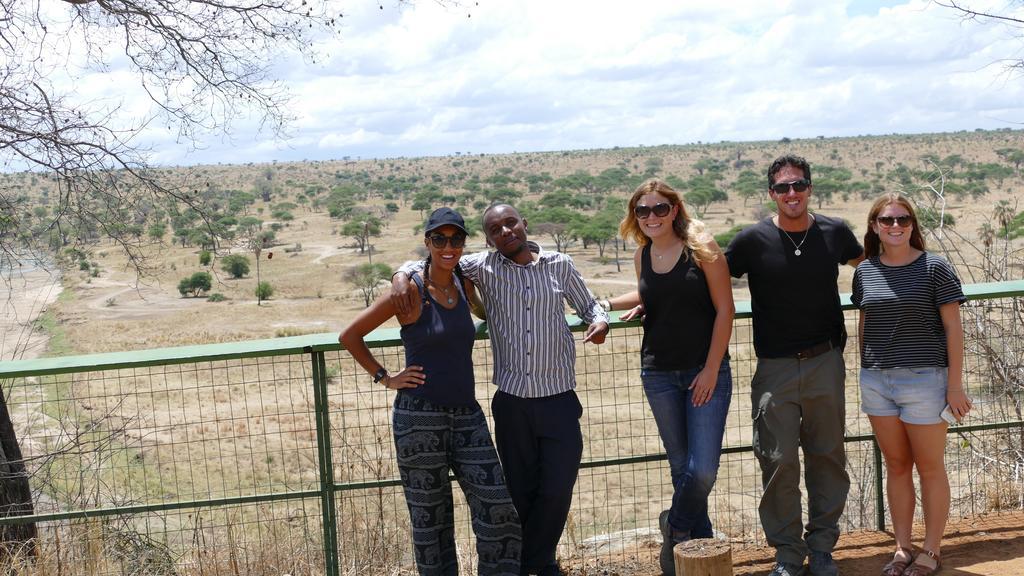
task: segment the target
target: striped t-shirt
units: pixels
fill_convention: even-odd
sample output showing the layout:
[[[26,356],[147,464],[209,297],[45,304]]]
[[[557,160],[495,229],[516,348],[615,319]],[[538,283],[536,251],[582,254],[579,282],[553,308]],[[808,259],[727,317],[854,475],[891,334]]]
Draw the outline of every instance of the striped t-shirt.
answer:
[[[939,312],[940,305],[952,302],[966,302],[960,282],[950,264],[940,256],[926,252],[909,264],[901,266],[887,266],[876,257],[865,260],[858,266],[854,275],[852,301],[865,316],[861,347],[861,367],[868,369],[879,369],[948,366],[946,337]]]

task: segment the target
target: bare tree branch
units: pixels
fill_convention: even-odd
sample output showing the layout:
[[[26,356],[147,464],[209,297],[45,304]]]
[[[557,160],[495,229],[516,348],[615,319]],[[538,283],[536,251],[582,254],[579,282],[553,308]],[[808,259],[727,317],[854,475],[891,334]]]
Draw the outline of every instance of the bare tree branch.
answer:
[[[1024,25],[1024,19],[1018,18],[1005,14],[1000,14],[989,12],[979,11],[954,0],[945,0],[947,1],[934,0],[936,4],[959,12],[964,20],[972,20],[989,19],[1017,25]],[[1009,2],[1010,6],[1015,3],[1020,4],[1020,2]]]
[[[192,210],[212,234],[211,211],[188,178],[172,181],[148,166],[148,151],[137,144],[139,134],[150,127],[165,126],[181,141],[194,144],[199,134],[213,132],[229,135],[233,121],[252,115],[279,137],[290,119],[285,91],[269,77],[276,55],[291,54],[315,60],[315,41],[336,31],[340,14],[330,15],[328,2],[312,0],[66,0],[56,4],[39,0],[0,0],[0,170],[25,170],[45,175],[57,193],[49,201],[45,217],[32,215],[33,203],[25,191],[0,182],[0,268],[6,270],[25,257],[35,258],[42,252],[89,244],[106,235],[122,248],[141,274],[146,272],[144,242],[138,231],[157,205],[169,211]],[[85,74],[110,70],[115,62],[126,64],[154,107],[148,117],[134,119],[120,102],[85,102],[75,96],[75,82]]]
[[[982,23],[989,21],[1003,24],[1009,27],[1023,29],[1018,35],[1024,41],[1024,19],[1011,13],[1013,5],[1024,6],[1024,1],[1018,0],[1009,0],[1005,8],[1006,12],[1000,13],[975,9],[966,3],[955,0],[932,0],[936,5],[958,12],[963,21],[971,21]],[[1006,70],[1011,73],[1019,73],[1024,71],[1024,59],[1017,59],[1009,58],[1003,62]]]

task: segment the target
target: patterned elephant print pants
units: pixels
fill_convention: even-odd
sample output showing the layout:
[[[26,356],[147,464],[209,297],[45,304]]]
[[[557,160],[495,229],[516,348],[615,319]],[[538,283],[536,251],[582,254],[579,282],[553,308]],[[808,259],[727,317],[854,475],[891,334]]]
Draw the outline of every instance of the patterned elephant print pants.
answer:
[[[481,576],[503,575],[518,576],[520,571],[521,531],[484,415],[479,405],[460,407],[444,407],[400,392],[394,401],[393,422],[397,461],[411,518],[414,549],[418,571],[421,576],[454,576],[458,574],[452,494],[449,471],[453,472],[468,502],[475,536],[478,561],[477,574]]]

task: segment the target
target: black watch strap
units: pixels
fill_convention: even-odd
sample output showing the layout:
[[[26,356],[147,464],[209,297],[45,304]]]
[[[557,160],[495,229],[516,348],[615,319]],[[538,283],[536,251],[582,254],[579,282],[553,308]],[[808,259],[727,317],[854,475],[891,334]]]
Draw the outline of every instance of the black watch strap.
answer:
[[[374,383],[378,383],[390,374],[388,372],[385,368],[382,367],[374,373],[373,378]]]

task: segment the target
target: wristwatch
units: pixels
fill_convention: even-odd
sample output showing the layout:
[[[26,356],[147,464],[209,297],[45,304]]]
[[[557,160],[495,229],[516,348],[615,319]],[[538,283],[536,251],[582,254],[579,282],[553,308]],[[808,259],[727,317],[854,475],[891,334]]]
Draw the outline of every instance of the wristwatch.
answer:
[[[383,366],[374,373],[373,378],[373,383],[378,383],[385,378],[389,376],[389,372]]]

